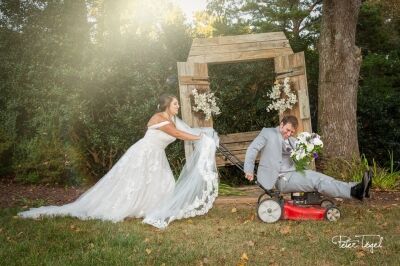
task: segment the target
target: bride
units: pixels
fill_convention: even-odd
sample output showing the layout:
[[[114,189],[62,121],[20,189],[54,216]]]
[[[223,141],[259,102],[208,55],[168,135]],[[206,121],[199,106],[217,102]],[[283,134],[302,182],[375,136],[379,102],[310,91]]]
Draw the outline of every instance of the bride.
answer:
[[[62,206],[45,206],[18,213],[21,218],[38,218],[42,216],[71,216],[83,219],[98,219],[116,222],[121,221],[128,217],[144,218],[143,222],[159,228],[166,228],[171,221],[207,213],[218,194],[218,179],[215,162],[215,150],[219,140],[215,131],[211,128],[191,128],[182,121],[176,117],[179,109],[179,102],[175,96],[167,95],[162,95],[159,100],[159,112],[153,115],[147,125],[147,130],[145,136],[129,148],[126,152],[107,174],[100,179],[97,183],[73,202]],[[194,145],[194,151],[192,155],[187,161],[176,183],[165,154],[165,148],[177,138],[186,141],[192,141]]]

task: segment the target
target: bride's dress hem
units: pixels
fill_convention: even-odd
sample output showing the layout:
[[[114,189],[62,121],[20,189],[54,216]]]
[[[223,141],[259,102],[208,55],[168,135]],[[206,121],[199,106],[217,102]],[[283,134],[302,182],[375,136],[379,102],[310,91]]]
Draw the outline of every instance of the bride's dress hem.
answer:
[[[150,127],[143,138],[130,147],[105,176],[73,202],[62,206],[43,206],[18,213],[18,217],[37,219],[44,217],[74,217],[83,220],[98,220],[114,222],[121,222],[128,218],[144,218],[143,222],[159,228],[165,228],[171,221],[205,214],[210,210],[218,194],[218,176],[215,164],[215,150],[218,145],[218,137],[214,129],[191,129],[178,118],[176,126],[182,125],[181,130],[194,134],[206,133],[200,140],[194,143],[196,147],[192,155],[186,163],[177,182],[176,183],[165,153],[165,147],[176,139],[158,128],[170,122],[165,121]]]
[[[187,218],[189,218],[206,214],[212,208],[215,201],[218,195],[218,180],[214,179],[212,182],[213,192],[209,195],[204,195],[205,197],[201,199],[196,198],[196,201],[185,209],[180,211],[178,215],[168,217],[165,219],[146,217],[142,222],[142,223],[150,225],[162,230],[167,228],[167,227],[172,221]],[[206,194],[207,192],[203,193]]]

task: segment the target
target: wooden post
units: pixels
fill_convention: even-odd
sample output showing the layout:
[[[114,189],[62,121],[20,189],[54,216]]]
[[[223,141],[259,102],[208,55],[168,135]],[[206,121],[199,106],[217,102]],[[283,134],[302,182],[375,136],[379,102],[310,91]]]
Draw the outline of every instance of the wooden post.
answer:
[[[213,125],[212,118],[206,121],[192,111],[192,106],[190,101],[190,97],[193,89],[197,89],[199,91],[209,91],[208,71],[208,67],[206,63],[179,62],[177,63],[178,73],[179,85],[182,120],[190,126],[193,127],[212,127]],[[185,155],[187,160],[193,151],[193,147],[191,146],[189,142],[185,142]]]
[[[285,115],[293,115],[297,117],[299,121],[297,132],[301,132],[306,131],[312,133],[311,118],[309,104],[309,98],[306,73],[306,67],[305,63],[304,52],[295,53],[295,54],[276,57],[274,60],[275,64],[276,79],[282,82],[285,77],[289,77],[293,88],[297,93],[298,99],[298,103],[296,103],[293,109],[285,111],[280,117],[281,118]]]
[[[274,61],[275,65],[276,79],[282,81],[285,77],[289,77],[292,84],[292,88],[297,92],[298,101],[292,109],[286,111],[282,114],[280,114],[280,121],[284,115],[293,115],[297,117],[299,124],[297,129],[297,133],[306,131],[312,133],[311,116],[310,114],[309,101],[305,61],[304,52],[300,52],[295,54],[276,57]],[[315,164],[313,161],[310,165],[311,169],[315,170]]]
[[[305,64],[304,52],[294,54],[286,37],[283,32],[273,32],[271,33],[265,33],[234,36],[222,36],[213,38],[199,39],[194,39],[187,61],[189,62],[178,62],[178,71],[181,107],[182,119],[189,125],[193,127],[212,127],[213,123],[212,120],[206,121],[193,113],[190,98],[191,93],[194,88],[200,91],[209,91],[208,69],[207,64],[213,64],[259,60],[270,58],[275,58],[275,70],[278,80],[282,80],[286,77],[290,77],[293,85],[293,89],[297,91],[298,102],[293,109],[284,113],[284,115],[292,114],[298,118],[299,122],[298,132],[305,131],[312,132]],[[227,144],[232,151],[238,156],[244,156],[244,153],[251,140],[246,137],[240,141],[236,138],[246,136],[246,132],[238,134],[232,134],[225,136],[221,136],[221,143]],[[193,149],[188,143],[185,143],[185,151],[186,159],[192,153]],[[225,164],[223,157],[220,163]]]

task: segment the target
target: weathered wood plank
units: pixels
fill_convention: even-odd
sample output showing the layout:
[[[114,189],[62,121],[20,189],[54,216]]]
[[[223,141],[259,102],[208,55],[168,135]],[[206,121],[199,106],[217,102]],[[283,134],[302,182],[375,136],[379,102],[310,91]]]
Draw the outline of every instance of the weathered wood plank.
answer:
[[[179,76],[179,84],[182,85],[209,85],[209,77],[193,76]]]
[[[230,152],[236,156],[242,161],[244,161],[246,152],[248,147],[252,141],[256,138],[260,131],[253,131],[249,132],[246,132],[229,134],[225,135],[220,135],[220,143],[224,145]],[[223,156],[217,151],[217,157],[216,161],[218,166],[229,165],[233,164],[229,160],[225,160]]]
[[[220,155],[222,154],[217,154],[216,159],[217,166],[222,166],[226,164],[230,165],[232,164],[229,160],[225,160],[224,156]],[[237,153],[234,152],[233,154],[240,160],[243,162],[244,162],[245,158],[245,152]]]
[[[237,142],[225,144],[223,145],[230,151],[235,151],[246,150],[250,144],[252,142],[250,141],[246,141],[242,142]]]
[[[218,167],[226,165],[232,165],[232,164],[229,160],[225,160],[223,156],[219,154],[217,154],[216,159],[216,163]],[[243,152],[237,152],[239,153],[233,152],[233,153],[237,158],[243,162],[245,161],[245,151]],[[260,155],[258,155],[257,159],[256,157],[256,162],[260,161],[259,160]]]
[[[192,47],[204,46],[215,45],[234,44],[238,43],[255,42],[263,41],[267,41],[288,40],[283,32],[269,32],[271,33],[248,34],[244,35],[226,36],[221,36],[210,38],[197,38],[193,40]]]
[[[182,120],[186,122],[189,126],[194,127],[212,127],[213,124],[211,119],[207,121],[201,119],[193,114],[191,105],[190,100],[190,96],[194,88],[202,90],[209,90],[208,84],[195,84],[197,85],[189,84],[183,84],[179,83],[180,100],[181,112],[182,116]],[[177,62],[178,72],[178,77],[186,77],[190,76],[195,77],[208,77],[208,68],[207,64],[195,63],[181,62]],[[193,147],[189,143],[185,142],[185,155],[187,160],[192,153]]]
[[[248,131],[250,132],[245,132],[235,133],[224,135],[220,135],[220,142],[224,144],[231,143],[241,142],[246,141],[251,141],[261,132],[259,131]]]
[[[303,75],[305,74],[305,68],[302,66],[299,66],[291,68],[284,72],[276,72],[276,78],[277,80],[286,78],[287,77],[291,77]]]
[[[275,72],[279,73],[282,72],[286,72],[295,69],[303,69],[303,73],[299,75],[295,75],[291,76],[291,80],[293,87],[297,92],[298,98],[298,102],[292,110],[285,111],[284,115],[293,115],[297,117],[299,121],[299,126],[296,132],[304,132],[302,131],[312,132],[310,112],[309,109],[309,100],[307,83],[305,61],[304,52],[300,52],[292,55],[287,55],[278,57],[274,59],[275,65]],[[282,79],[286,76],[281,75],[276,78]]]
[[[282,48],[290,48],[289,40],[275,40],[273,41],[247,42],[243,43],[232,44],[216,45],[207,45],[195,47],[192,47],[189,53],[189,57],[200,55],[210,54],[229,53],[233,53],[249,51],[254,51],[271,49]]]
[[[300,119],[304,120],[306,119],[310,119],[311,117],[309,104],[309,100],[307,92],[307,90],[303,89],[299,89],[301,90],[298,90],[299,103]]]
[[[244,61],[251,61],[263,59],[274,58],[278,56],[293,54],[292,48],[280,48],[257,50],[253,51],[237,52],[228,53],[212,54],[207,54],[188,57],[188,62],[209,63],[230,63]]]

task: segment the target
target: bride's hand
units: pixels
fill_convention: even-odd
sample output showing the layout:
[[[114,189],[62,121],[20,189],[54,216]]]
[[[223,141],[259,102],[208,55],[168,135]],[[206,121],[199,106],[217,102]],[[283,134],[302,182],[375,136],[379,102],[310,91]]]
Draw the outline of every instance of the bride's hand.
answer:
[[[203,132],[201,132],[197,137],[199,138],[195,140],[199,140],[203,138],[206,134]]]

